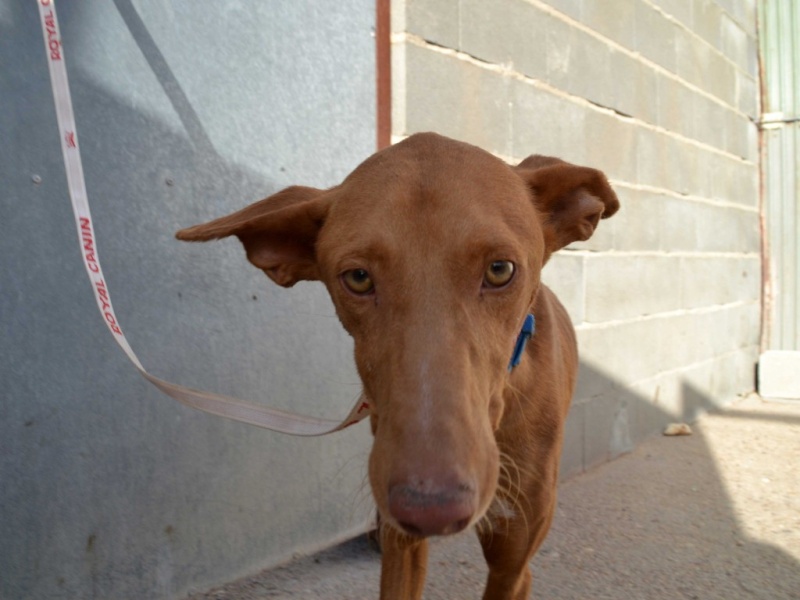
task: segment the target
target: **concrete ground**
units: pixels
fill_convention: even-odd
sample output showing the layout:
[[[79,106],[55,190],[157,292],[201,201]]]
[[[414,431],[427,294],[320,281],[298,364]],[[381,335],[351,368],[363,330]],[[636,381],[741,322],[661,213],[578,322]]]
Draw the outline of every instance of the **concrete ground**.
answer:
[[[630,454],[562,483],[558,511],[550,535],[532,564],[534,575],[534,599],[602,600],[751,599],[773,600],[800,599],[800,403],[765,402],[753,395],[720,413],[702,417],[689,437],[653,437]],[[251,600],[295,598],[366,600],[378,598],[379,556],[364,537],[317,555],[300,558],[286,565],[195,596],[191,600]],[[425,598],[431,600],[480,598],[486,571],[474,534],[433,541]]]

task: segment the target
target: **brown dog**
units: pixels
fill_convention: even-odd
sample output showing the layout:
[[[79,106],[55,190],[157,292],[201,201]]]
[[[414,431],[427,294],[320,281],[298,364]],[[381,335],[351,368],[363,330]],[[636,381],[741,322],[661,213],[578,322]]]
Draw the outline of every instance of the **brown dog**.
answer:
[[[600,219],[616,213],[619,203],[602,172],[535,155],[514,167],[475,147],[430,133],[417,134],[368,158],[338,186],[325,190],[293,186],[231,215],[178,232],[179,240],[203,241],[236,235],[245,247],[248,259],[282,287],[303,280],[322,280],[328,288],[343,326],[354,338],[356,363],[370,407],[374,442],[369,461],[369,479],[383,525],[381,599],[421,599],[429,536],[455,533],[476,523],[489,570],[484,599],[527,599],[532,579],[528,563],[549,530],[554,510],[563,425],[573,391],[578,361],[574,330],[562,305],[540,279],[541,269],[553,252],[576,240],[589,239]],[[508,364],[527,313],[534,314],[537,328],[517,368]]]

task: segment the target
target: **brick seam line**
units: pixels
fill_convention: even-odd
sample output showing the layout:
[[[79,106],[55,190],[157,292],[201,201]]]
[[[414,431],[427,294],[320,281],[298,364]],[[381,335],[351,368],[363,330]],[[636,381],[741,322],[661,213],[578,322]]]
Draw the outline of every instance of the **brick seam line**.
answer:
[[[610,47],[627,55],[681,83],[722,105],[728,107],[737,113],[749,119],[746,114],[742,113],[736,108],[723,102],[719,98],[675,74],[638,52],[630,49],[592,29],[587,25],[576,20],[539,0],[521,0],[575,28],[594,37]],[[643,0],[648,5],[683,29],[690,35],[696,38],[706,45],[716,54],[736,69],[755,82],[754,78],[740,68],[725,55],[706,40],[656,6],[647,1]]]
[[[564,248],[559,251],[561,256],[569,256],[576,257],[593,258],[601,256],[606,257],[624,258],[635,257],[692,258],[746,259],[756,259],[760,260],[760,252],[714,251],[679,251],[657,250],[611,250],[596,251],[581,249],[574,249]]]
[[[758,350],[758,345],[746,344],[706,359],[678,367],[674,367],[658,372],[654,375],[628,382],[624,382],[615,377],[613,377],[627,388],[658,382],[661,378],[679,375],[686,371],[705,366],[710,365],[719,360],[724,360],[730,358],[739,354],[743,351]],[[604,394],[601,393],[588,396],[576,397],[572,403],[575,406],[591,403]],[[609,371],[602,368],[602,366],[593,362],[592,367],[605,373]]]
[[[759,208],[755,206],[748,206],[740,203],[704,197],[693,194],[686,194],[666,188],[644,184],[633,183],[611,178],[608,182],[614,187],[619,187],[635,191],[647,192],[676,199],[719,208],[740,210],[747,213],[760,214]],[[491,153],[496,157],[511,165],[515,165],[525,159],[521,157],[511,157],[498,153]],[[408,134],[392,134],[391,143],[396,144],[408,138]]]
[[[656,194],[663,195],[686,201],[713,206],[721,208],[741,210],[748,213],[759,214],[759,210],[758,206],[748,206],[740,203],[703,197],[692,194],[683,194],[666,188],[662,188],[645,184],[639,184],[618,180],[612,179],[608,181],[614,186],[620,187],[636,191],[650,192]]]
[[[685,316],[712,314],[712,313],[730,311],[740,308],[753,307],[760,307],[760,299],[753,300],[743,300],[721,304],[716,304],[699,307],[678,309],[622,319],[616,319],[600,322],[588,322],[584,321],[574,326],[577,332],[588,331],[600,331],[637,323],[642,323]]]
[[[757,78],[750,75],[748,71],[740,67],[737,62],[732,60],[719,49],[705,39],[683,22],[674,16],[668,13],[660,6],[654,3],[650,0],[642,0],[642,2],[650,7],[657,12],[663,15],[665,19],[674,23],[692,36],[702,41],[709,46],[717,54],[736,68],[741,73],[753,82],[757,82]],[[751,36],[737,18],[723,7],[717,4],[723,13],[727,15],[731,20],[742,32],[748,38],[755,38]]]
[[[719,208],[734,209],[753,214],[759,214],[759,210],[758,206],[750,206],[735,202],[704,197],[693,194],[685,194],[668,188],[664,188],[652,185],[629,182],[624,180],[609,178],[609,183],[614,187],[619,187],[634,191],[640,191],[669,197],[690,202],[712,206]],[[525,157],[510,157],[496,153],[493,153],[499,158],[509,164],[517,164],[522,161]],[[399,142],[408,136],[396,136]],[[754,163],[753,168],[757,168]]]
[[[515,79],[583,107],[588,108],[650,131],[666,135],[679,141],[712,153],[755,168],[756,163],[743,158],[728,151],[682,135],[658,125],[651,124],[636,117],[625,116],[613,109],[601,106],[582,97],[569,93],[541,80],[527,76],[506,66],[488,62],[464,52],[442,46],[410,33],[393,34],[392,44],[407,43],[473,65],[490,72]],[[734,111],[741,116],[752,122],[745,114]],[[729,107],[718,102],[724,107]]]

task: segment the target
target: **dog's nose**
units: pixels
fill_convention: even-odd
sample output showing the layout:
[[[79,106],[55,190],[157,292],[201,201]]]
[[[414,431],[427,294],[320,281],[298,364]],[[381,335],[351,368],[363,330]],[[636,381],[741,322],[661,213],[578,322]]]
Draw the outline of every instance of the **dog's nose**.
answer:
[[[461,531],[469,524],[475,511],[473,490],[469,485],[461,484],[434,491],[423,491],[417,486],[402,484],[390,485],[388,501],[390,514],[406,532],[419,536],[448,535]]]

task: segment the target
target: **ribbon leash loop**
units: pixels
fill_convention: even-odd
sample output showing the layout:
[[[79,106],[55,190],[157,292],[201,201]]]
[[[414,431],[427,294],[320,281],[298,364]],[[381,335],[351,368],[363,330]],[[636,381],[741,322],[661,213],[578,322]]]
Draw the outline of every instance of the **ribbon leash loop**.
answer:
[[[157,378],[145,370],[126,338],[112,306],[110,294],[101,268],[89,206],[61,38],[55,7],[55,0],[36,0],[38,4],[57,118],[69,192],[84,264],[92,286],[97,304],[105,322],[114,339],[137,369],[143,376],[165,394],[186,405],[208,413],[275,431],[300,436],[317,436],[341,430],[364,419],[369,413],[369,404],[362,395],[343,421],[303,416],[247,402],[226,396],[195,390]]]

